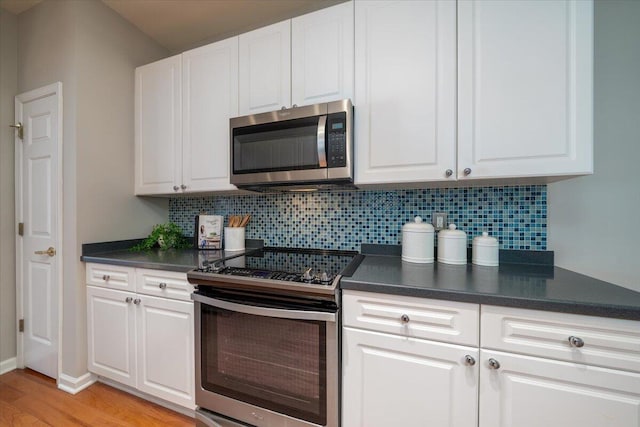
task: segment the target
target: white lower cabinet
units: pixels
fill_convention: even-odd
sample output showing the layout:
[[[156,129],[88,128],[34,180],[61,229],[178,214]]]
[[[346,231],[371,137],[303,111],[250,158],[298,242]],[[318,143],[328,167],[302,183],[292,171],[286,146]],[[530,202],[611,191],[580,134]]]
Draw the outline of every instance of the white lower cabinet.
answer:
[[[139,292],[128,292],[94,286],[87,286],[88,368],[91,372],[148,394],[189,409],[195,409],[194,333],[194,310],[192,302],[143,294]],[[154,270],[158,273],[154,277],[161,277],[164,272],[168,276],[159,283],[165,284],[171,280],[175,283],[179,282],[176,277],[181,273],[165,272]],[[152,270],[138,269],[138,277],[148,277]],[[142,287],[149,284],[140,280],[135,284]],[[190,286],[184,276],[183,283]],[[89,264],[86,271],[92,271]]]
[[[438,427],[472,427],[477,425],[478,364],[471,365],[465,360],[478,360],[478,349],[474,348],[363,330],[345,327],[343,331],[343,395],[342,414],[344,427],[385,427],[392,426],[415,427],[423,426]]]
[[[447,302],[352,291],[344,291],[343,295],[342,412],[343,427],[385,427],[389,426],[470,427],[477,426],[478,384],[478,333],[479,307],[473,304]]]
[[[511,308],[466,304],[352,291],[343,291],[343,297],[342,414],[344,427],[410,426],[547,427],[640,427],[640,322],[636,321]],[[442,331],[448,331],[452,337],[465,337],[473,337],[480,331],[480,339],[474,343],[468,338],[464,339],[463,345],[444,342]],[[435,332],[435,340],[423,338]],[[475,306],[476,322],[471,321]],[[443,330],[442,324],[452,325]]]
[[[480,427],[505,427],[509,426],[526,427],[554,426],[571,427],[640,427],[640,374],[630,372],[574,363],[487,350],[481,350],[480,389]],[[492,359],[494,368],[490,367]]]
[[[551,426],[574,427],[640,427],[640,322],[628,320],[482,305],[481,316],[480,400],[480,427],[512,426],[525,427]]]

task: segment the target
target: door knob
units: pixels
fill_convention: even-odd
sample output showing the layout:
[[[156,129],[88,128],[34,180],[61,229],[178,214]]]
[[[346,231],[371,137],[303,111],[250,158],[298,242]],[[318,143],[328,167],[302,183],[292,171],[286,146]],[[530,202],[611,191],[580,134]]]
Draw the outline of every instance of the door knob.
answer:
[[[47,250],[35,251],[34,253],[38,255],[47,255],[51,257],[54,257],[52,256],[56,255],[56,251],[53,247],[49,247]]]

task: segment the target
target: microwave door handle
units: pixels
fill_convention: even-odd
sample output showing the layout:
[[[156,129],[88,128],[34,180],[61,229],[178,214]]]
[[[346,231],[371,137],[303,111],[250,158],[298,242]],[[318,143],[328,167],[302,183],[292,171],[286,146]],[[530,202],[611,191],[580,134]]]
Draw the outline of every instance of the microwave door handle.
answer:
[[[326,149],[326,126],[327,116],[323,115],[319,117],[318,123],[317,140],[317,150],[319,163],[319,167],[323,168],[327,168]]]
[[[262,307],[232,302],[204,296],[197,294],[192,294],[192,299],[197,302],[203,303],[214,307],[246,314],[289,319],[310,320],[332,322],[336,322],[336,314],[328,312],[321,312],[302,310],[293,310]]]

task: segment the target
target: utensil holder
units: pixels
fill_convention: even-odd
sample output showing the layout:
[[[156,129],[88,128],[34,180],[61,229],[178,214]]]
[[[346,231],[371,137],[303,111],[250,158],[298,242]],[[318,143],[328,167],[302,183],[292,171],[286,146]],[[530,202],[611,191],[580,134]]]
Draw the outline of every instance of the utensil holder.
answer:
[[[225,251],[240,251],[245,249],[245,227],[224,227],[224,247]]]

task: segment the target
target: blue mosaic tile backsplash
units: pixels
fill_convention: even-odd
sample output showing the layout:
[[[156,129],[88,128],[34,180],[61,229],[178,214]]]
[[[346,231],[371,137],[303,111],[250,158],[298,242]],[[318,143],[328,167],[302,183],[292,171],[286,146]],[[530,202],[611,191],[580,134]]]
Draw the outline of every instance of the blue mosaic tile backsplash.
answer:
[[[186,235],[193,236],[195,216],[199,214],[225,215],[225,222],[229,215],[252,214],[251,220],[246,229],[246,239],[263,239],[267,246],[315,248],[349,250],[360,250],[361,243],[382,244],[401,244],[401,227],[418,215],[429,222],[433,212],[446,212],[448,221],[467,233],[470,247],[472,238],[486,231],[499,240],[501,249],[531,250],[547,250],[547,189],[545,185],[524,186],[402,190],[394,191],[345,191],[306,193],[290,193],[174,198],[169,201],[169,220],[179,225]]]

